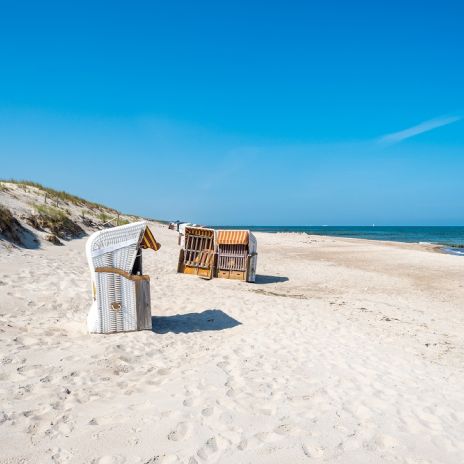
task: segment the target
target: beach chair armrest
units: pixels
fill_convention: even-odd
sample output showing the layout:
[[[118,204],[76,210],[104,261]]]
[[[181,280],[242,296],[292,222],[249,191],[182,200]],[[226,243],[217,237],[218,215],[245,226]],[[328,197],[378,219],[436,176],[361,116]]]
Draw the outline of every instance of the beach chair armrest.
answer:
[[[101,273],[110,273],[117,274],[129,280],[136,281],[144,280],[149,281],[150,277],[147,275],[133,275],[123,270],[117,268],[111,267],[97,267],[94,272]]]

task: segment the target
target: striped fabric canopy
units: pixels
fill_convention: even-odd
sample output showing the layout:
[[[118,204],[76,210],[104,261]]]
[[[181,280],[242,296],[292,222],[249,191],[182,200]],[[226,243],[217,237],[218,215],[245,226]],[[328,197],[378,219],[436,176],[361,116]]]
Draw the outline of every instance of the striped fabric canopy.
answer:
[[[140,245],[142,249],[147,249],[149,248],[155,250],[153,251],[158,251],[162,245],[157,242],[148,226],[146,226],[144,234]]]
[[[186,227],[185,230],[185,235],[199,236],[210,237],[214,237],[214,231],[215,230],[201,227]]]
[[[217,243],[221,245],[248,245],[249,239],[249,230],[219,230],[217,233]]]

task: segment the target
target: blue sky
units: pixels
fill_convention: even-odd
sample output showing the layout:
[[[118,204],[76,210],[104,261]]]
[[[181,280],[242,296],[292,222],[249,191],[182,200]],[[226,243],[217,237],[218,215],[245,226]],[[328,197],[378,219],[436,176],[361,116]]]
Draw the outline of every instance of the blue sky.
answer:
[[[462,2],[337,1],[296,2],[17,2],[2,2],[0,26],[0,177],[27,178],[107,204],[121,210],[154,217],[216,224],[306,225],[405,224],[464,224],[464,35]]]

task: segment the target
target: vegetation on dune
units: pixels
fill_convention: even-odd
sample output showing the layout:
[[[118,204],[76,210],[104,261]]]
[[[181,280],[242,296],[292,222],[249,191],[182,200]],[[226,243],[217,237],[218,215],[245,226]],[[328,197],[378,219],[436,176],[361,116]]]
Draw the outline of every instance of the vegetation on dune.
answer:
[[[141,220],[143,218],[133,215],[126,215],[122,218],[118,211],[98,203],[92,202],[66,192],[46,187],[39,183],[26,180],[12,180],[0,180],[0,193],[5,193],[18,199],[12,184],[18,186],[23,192],[28,194],[32,193],[36,203],[30,203],[34,210],[33,212],[21,215],[22,220],[34,229],[47,233],[41,238],[56,245],[62,245],[60,239],[69,240],[87,235],[81,226],[96,229],[128,224],[132,222]],[[33,232],[22,226],[9,209],[0,205],[0,235],[7,240],[17,245],[29,247],[32,242],[39,243]],[[79,211],[75,215],[74,220],[71,205],[79,207]],[[157,221],[163,223],[167,221]]]
[[[4,183],[12,183],[17,185],[24,189],[28,187],[33,187],[43,191],[53,203],[53,200],[70,203],[82,207],[86,207],[91,210],[105,210],[113,212],[117,215],[117,211],[112,208],[110,208],[98,203],[89,201],[75,195],[73,195],[65,191],[58,191],[52,188],[46,187],[39,183],[27,180],[16,180],[12,179],[8,180],[5,179],[0,181]],[[2,189],[7,187],[3,185]]]
[[[18,186],[27,193],[31,187],[38,190],[43,193],[44,203],[40,205],[36,203],[34,206],[38,214],[47,217],[51,217],[55,223],[59,220],[64,221],[66,217],[70,215],[69,209],[62,210],[58,208],[71,204],[81,208],[80,216],[84,225],[90,227],[94,227],[98,225],[93,222],[92,217],[103,223],[109,223],[111,220],[111,225],[124,225],[134,221],[141,220],[142,217],[134,215],[123,215],[130,219],[122,219],[119,212],[116,209],[107,207],[99,203],[93,202],[71,194],[65,191],[60,191],[44,186],[40,183],[28,180],[0,179],[0,192],[8,192],[12,190],[6,184],[14,184]],[[142,218],[147,220],[167,224],[169,221],[148,218]],[[118,216],[119,220],[113,220]],[[33,227],[35,226],[28,221]]]
[[[114,226],[119,225],[117,226],[125,225],[129,224],[131,221],[127,219],[121,218],[120,215],[114,216],[116,215],[111,215],[111,216],[103,212],[99,214],[98,213],[97,219],[103,224],[109,226]]]
[[[13,215],[9,209],[1,205],[0,206],[0,234],[6,239],[17,245],[23,245],[22,237],[24,229],[21,225]]]
[[[98,220],[102,222],[103,223],[105,223],[111,220],[109,219],[112,219],[111,216],[108,215],[104,212],[102,212],[97,215]]]
[[[49,234],[44,237],[44,238],[47,242],[48,241],[53,244],[58,246],[62,246],[63,244],[56,235],[50,234]]]
[[[56,219],[66,217],[67,215],[63,210],[44,204],[35,204],[33,205],[39,215],[48,216]]]
[[[86,235],[83,229],[68,216],[64,211],[47,205],[34,204],[37,214],[29,216],[26,219],[29,224],[36,229],[41,230],[47,230],[52,234],[62,239],[70,239],[79,237]]]

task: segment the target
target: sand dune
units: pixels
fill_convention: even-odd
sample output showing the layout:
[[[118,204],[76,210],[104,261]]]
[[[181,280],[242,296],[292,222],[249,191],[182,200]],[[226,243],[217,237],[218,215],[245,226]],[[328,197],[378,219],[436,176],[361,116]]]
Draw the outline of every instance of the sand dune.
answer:
[[[85,320],[90,302],[89,277],[84,252],[85,239],[71,241],[61,248],[47,244],[37,250],[0,250],[0,463],[314,463],[462,463],[464,459],[464,342],[464,258],[436,253],[428,247],[288,234],[259,234],[258,280],[255,285],[217,279],[208,281],[174,273],[177,259],[176,233],[154,223],[153,231],[163,246],[158,254],[145,252],[144,268],[151,276],[153,331],[104,336],[86,334]]]

